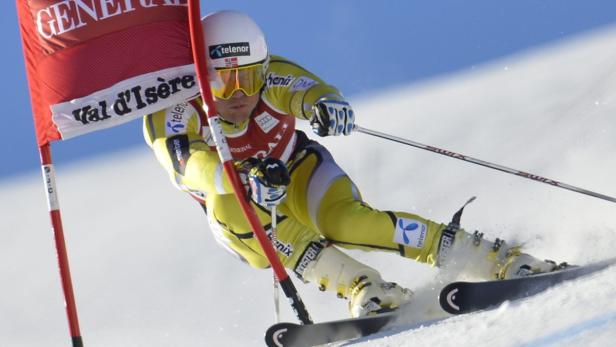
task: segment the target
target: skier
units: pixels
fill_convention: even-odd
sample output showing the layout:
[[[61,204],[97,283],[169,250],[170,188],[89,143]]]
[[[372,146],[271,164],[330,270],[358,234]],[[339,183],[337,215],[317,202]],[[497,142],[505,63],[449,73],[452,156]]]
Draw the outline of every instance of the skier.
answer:
[[[483,239],[479,233],[472,235],[452,223],[448,226],[411,213],[376,210],[363,201],[359,190],[348,176],[336,163],[327,149],[294,127],[297,119],[309,122],[314,132],[320,136],[351,135],[356,113],[339,91],[299,65],[282,57],[270,54],[263,33],[254,21],[244,13],[223,10],[202,18],[214,104],[223,122],[223,129],[238,171],[245,181],[246,191],[261,223],[272,239],[282,264],[306,282],[315,283],[320,290],[335,291],[338,297],[348,299],[351,316],[356,317],[398,307],[412,299],[412,292],[382,278],[378,271],[351,258],[338,248],[387,251],[431,265],[445,266],[453,262],[466,263],[476,277],[487,279],[505,279],[554,270],[554,262],[539,260],[497,239],[493,242]],[[228,251],[255,268],[267,268],[269,264],[240,208],[222,168],[202,106],[202,99],[198,97],[144,117],[144,134],[146,141],[177,187],[193,195],[202,204],[215,239]],[[277,229],[273,237],[272,228],[272,207],[276,207]]]

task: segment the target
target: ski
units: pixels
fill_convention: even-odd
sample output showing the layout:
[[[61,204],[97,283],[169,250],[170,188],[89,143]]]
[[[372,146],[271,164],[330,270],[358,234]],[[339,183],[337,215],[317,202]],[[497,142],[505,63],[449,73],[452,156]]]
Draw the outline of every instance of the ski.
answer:
[[[443,310],[454,315],[468,313],[496,306],[506,301],[519,299],[536,294],[565,281],[572,280],[604,269],[616,263],[616,258],[613,258],[582,266],[572,266],[552,272],[514,279],[479,282],[454,282],[449,284],[442,289],[439,296],[439,302]]]
[[[496,306],[508,300],[516,300],[536,294],[560,283],[578,278],[604,269],[616,263],[616,257],[606,260],[582,266],[571,266],[561,270],[517,279],[480,282],[454,282],[449,284],[442,289],[439,296],[439,302],[444,311],[454,315],[473,312]],[[278,323],[273,325],[266,331],[265,340],[268,347],[299,347],[320,345],[340,341],[344,341],[367,336],[381,331],[398,317],[400,311],[394,311],[371,316],[303,325],[292,323]],[[442,318],[413,324],[404,328],[408,330],[430,325],[442,320]]]
[[[333,321],[312,324],[302,325],[291,323],[281,323],[275,324],[269,328],[266,332],[265,340],[267,345],[271,347],[295,347],[312,346],[361,337],[377,332],[396,318],[396,311],[371,316]]]
[[[383,331],[400,317],[400,313],[405,312],[403,309],[398,310],[371,316],[324,322],[320,323],[304,325],[289,323],[278,323],[273,325],[266,331],[265,340],[268,347],[305,347],[321,345],[334,342],[340,342],[363,337]],[[411,330],[435,324],[447,318],[448,317],[442,317],[413,323],[403,323],[395,329]]]

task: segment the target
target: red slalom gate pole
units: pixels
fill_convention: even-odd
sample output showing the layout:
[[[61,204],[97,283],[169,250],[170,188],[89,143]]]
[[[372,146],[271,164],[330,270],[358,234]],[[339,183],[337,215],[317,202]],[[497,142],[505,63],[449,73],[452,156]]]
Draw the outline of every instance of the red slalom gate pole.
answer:
[[[294,285],[276,254],[254,210],[248,203],[243,186],[233,164],[233,159],[226,139],[223,133],[220,117],[216,111],[209,84],[207,65],[204,54],[205,48],[200,18],[199,0],[188,0],[189,23],[193,57],[201,92],[204,102],[209,125],[212,131],[212,135],[226,175],[233,187],[235,195],[246,218],[249,223],[277,278],[296,315],[302,324],[313,324],[310,316]]]
[[[72,338],[72,347],[83,347],[83,343],[80,331],[77,312],[70,271],[59,205],[55,179],[55,173],[52,161],[50,145],[46,144],[39,148],[43,177],[51,221],[55,242],[62,285],[65,301],[70,333]]]

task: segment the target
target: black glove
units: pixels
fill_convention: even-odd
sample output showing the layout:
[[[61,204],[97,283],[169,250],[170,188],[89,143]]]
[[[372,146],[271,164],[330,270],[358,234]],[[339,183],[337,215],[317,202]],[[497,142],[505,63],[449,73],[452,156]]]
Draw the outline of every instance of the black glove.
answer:
[[[252,165],[247,174],[250,195],[252,200],[258,204],[268,209],[278,205],[283,201],[286,196],[286,188],[290,183],[290,176],[288,170],[283,162],[275,158],[267,158],[262,160],[252,158],[246,165]]]

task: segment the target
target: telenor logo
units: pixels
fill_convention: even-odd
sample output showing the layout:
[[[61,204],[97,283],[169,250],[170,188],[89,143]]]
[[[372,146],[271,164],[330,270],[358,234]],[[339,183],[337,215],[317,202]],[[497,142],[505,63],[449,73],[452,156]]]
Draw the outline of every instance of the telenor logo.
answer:
[[[409,224],[405,226],[402,220],[399,221],[399,226],[402,231],[403,240],[405,244],[410,244],[410,239],[407,233],[407,232],[411,232],[417,229],[419,226],[418,224],[414,222]]]
[[[250,56],[250,46],[248,42],[238,42],[236,43],[222,44],[211,46],[209,46],[209,54],[211,59],[217,59],[236,56]]]
[[[394,233],[394,237],[393,241],[397,243],[405,246],[419,249],[423,248],[427,234],[427,225],[422,222],[413,219],[399,218],[396,224],[396,229]]]
[[[177,134],[178,133],[185,128],[185,125],[180,123],[172,124],[171,122],[167,122],[166,124],[168,128],[172,130],[172,132]]]

